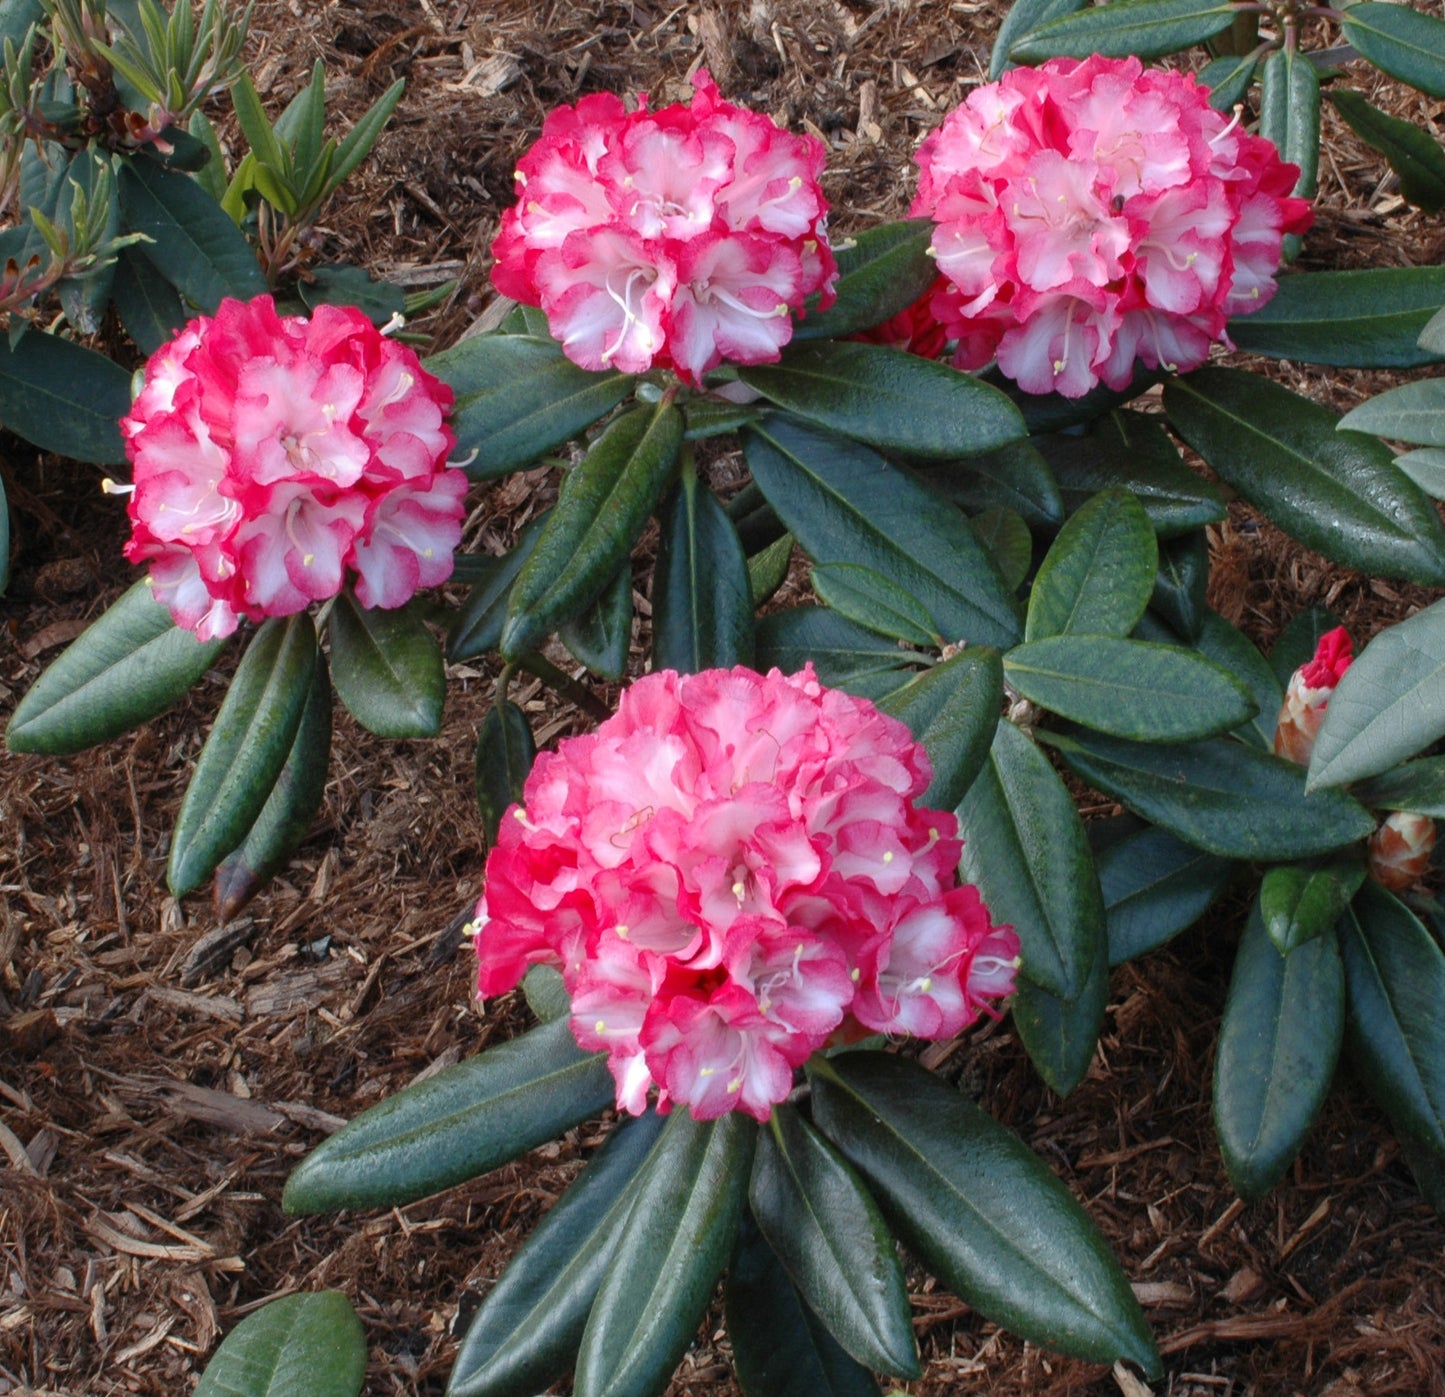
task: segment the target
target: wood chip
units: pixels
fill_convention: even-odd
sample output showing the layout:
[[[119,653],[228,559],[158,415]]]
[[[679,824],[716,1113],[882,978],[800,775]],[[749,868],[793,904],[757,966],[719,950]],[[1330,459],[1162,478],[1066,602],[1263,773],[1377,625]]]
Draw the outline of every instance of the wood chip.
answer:
[[[0,1120],[0,1147],[10,1159],[15,1168],[26,1174],[38,1177],[38,1172],[23,1143],[4,1122]]]
[[[181,969],[181,984],[189,989],[207,976],[227,967],[237,949],[250,944],[260,930],[252,917],[241,917],[215,929],[200,938],[187,954]]]
[[[241,1099],[231,1094],[200,1087],[190,1083],[161,1080],[154,1085],[165,1097],[167,1106],[178,1114],[236,1133],[269,1133],[285,1122],[286,1117],[258,1102]]]
[[[174,1245],[157,1243],[134,1237],[108,1224],[101,1218],[93,1217],[84,1224],[85,1230],[98,1240],[125,1255],[157,1260],[192,1263],[209,1260],[215,1256],[214,1248],[193,1246],[188,1244]]]

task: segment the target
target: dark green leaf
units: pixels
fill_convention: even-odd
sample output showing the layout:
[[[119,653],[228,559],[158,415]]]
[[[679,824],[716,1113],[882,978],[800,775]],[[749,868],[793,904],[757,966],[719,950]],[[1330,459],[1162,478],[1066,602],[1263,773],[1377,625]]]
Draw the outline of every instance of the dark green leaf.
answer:
[[[578,1047],[565,1019],[541,1026],[413,1084],[366,1111],[320,1145],[289,1176],[282,1203],[288,1213],[312,1213],[343,1208],[393,1207],[425,1197],[487,1172],[554,1137],[614,1102],[614,1088],[603,1054],[588,1054]]]
[[[1114,0],[1110,4],[1053,19],[1018,38],[1008,53],[1013,62],[1034,63],[1053,56],[1087,57],[1095,53],[1115,57],[1154,58],[1181,51],[1207,39],[1229,27],[1236,12],[1231,4],[1201,4],[1199,0]]]
[[[1309,788],[1340,785],[1388,770],[1445,735],[1445,602],[1439,602],[1376,635],[1355,659],[1330,698],[1309,766]]]
[[[1445,530],[1431,502],[1396,467],[1385,445],[1358,433],[1336,431],[1337,415],[1256,374],[1221,368],[1202,368],[1165,386],[1165,409],[1178,431],[1222,478],[1293,537],[1332,560],[1373,573],[1405,578],[1432,586],[1445,585]]]
[[[1433,378],[1391,388],[1353,409],[1338,423],[1341,429],[1372,433],[1399,441],[1431,447],[1445,447],[1445,378]]]
[[[756,421],[765,407],[761,404],[735,404],[721,399],[693,398],[682,404],[686,425],[684,435],[685,440],[701,440],[737,432]]]
[[[174,825],[167,871],[168,886],[179,898],[209,878],[223,858],[237,848],[262,812],[290,754],[310,696],[319,649],[312,620],[305,612],[283,619],[273,618],[262,625],[246,650],[199,757]]]
[[[1257,54],[1251,52],[1243,55],[1229,54],[1212,60],[1196,74],[1199,84],[1210,89],[1209,102],[1217,111],[1228,112],[1243,99],[1254,79],[1258,62]]]
[[[592,604],[627,559],[647,519],[668,488],[676,468],[682,436],[682,415],[666,400],[655,407],[638,407],[619,418],[595,441],[584,460],[565,477],[558,503],[547,519],[540,536],[511,590],[500,646],[504,658],[514,660],[534,647],[559,625]]]
[[[932,220],[916,219],[879,226],[859,234],[835,249],[839,273],[835,301],[827,312],[818,312],[818,296],[809,298],[806,315],[795,324],[793,343],[838,338],[882,324],[915,302],[930,286],[938,273],[928,250],[933,232]]]
[[[1320,640],[1324,634],[1340,625],[1339,619],[1323,607],[1311,606],[1297,613],[1286,625],[1271,650],[1268,663],[1276,680],[1281,701],[1294,671],[1308,662],[1315,654]]]
[[[186,321],[186,312],[176,289],[139,250],[129,247],[121,250],[117,261],[112,296],[125,331],[147,356],[160,348]]]
[[[208,1363],[195,1390],[195,1397],[293,1397],[304,1392],[309,1397],[354,1397],[362,1391],[368,1355],[365,1332],[348,1298],[338,1290],[282,1296],[250,1314],[229,1334]]]
[[[1297,765],[1229,739],[1218,738],[1183,744],[1148,744],[1083,733],[1071,735],[1044,734],[1076,774],[1142,817],[1169,830],[1196,847],[1228,858],[1271,861],[1313,857],[1366,837],[1374,828],[1374,818],[1341,790],[1322,790],[1306,796],[1302,771]]]
[[[154,600],[146,579],[134,584],[51,664],[20,702],[11,719],[5,738],[10,751],[60,755],[76,752],[120,734],[162,712],[190,689],[224,647],[225,640],[199,642],[192,632],[174,625],[166,608]]]
[[[699,484],[695,471],[688,465],[660,516],[661,537],[653,585],[653,666],[690,674],[708,668],[753,664],[753,603],[749,564],[733,524],[711,491]],[[791,544],[780,551],[784,576]]]
[[[1357,93],[1346,89],[1331,89],[1328,93],[1330,101],[1346,122],[1363,141],[1382,155],[1400,178],[1400,192],[1408,202],[1433,215],[1445,207],[1445,149],[1417,125],[1384,112]]]
[[[1020,638],[1016,602],[961,513],[923,488],[908,473],[867,448],[786,417],[775,416],[744,435],[746,454],[756,482],[809,557],[816,563],[848,562],[870,567],[918,598],[949,640],[1006,646]]]
[[[518,1250],[476,1312],[458,1354],[447,1388],[447,1397],[527,1397],[549,1385],[572,1365],[592,1304],[637,1196],[637,1175],[660,1132],[665,1118],[650,1113],[614,1129],[598,1152]]]
[[[1277,292],[1262,309],[1230,320],[1227,330],[1238,348],[1271,357],[1292,359],[1325,365],[1384,368],[1416,366],[1434,361],[1440,354],[1419,347],[1416,340],[1434,312],[1445,300],[1445,267],[1388,268],[1294,273],[1280,277]]]
[[[973,517],[970,522],[976,536],[992,557],[1007,587],[1015,592],[1024,582],[1032,565],[1033,541],[1028,527],[1020,516],[1007,508],[993,507]]]
[[[1009,50],[1018,38],[1061,16],[1071,14],[1083,8],[1084,0],[1017,0],[1007,10],[991,51],[988,76],[990,81],[996,81],[1006,69],[1012,66]]]
[[[743,366],[741,380],[790,412],[850,439],[883,449],[936,460],[953,460],[969,454],[991,450],[1026,435],[1022,417],[1006,396],[977,378],[946,365],[893,348],[861,342],[826,341],[787,350],[780,364]]]
[[[1094,1056],[1107,1005],[1109,965],[1103,933],[1087,978],[1078,996],[1066,1000],[1038,986],[1025,975],[1018,977],[1016,993],[1010,1002],[1010,1014],[1018,1036],[1038,1072],[1048,1086],[1061,1097],[1067,1096],[1082,1080]]]
[[[0,596],[3,596],[8,586],[10,570],[10,526],[8,501],[4,485],[3,476],[0,476]]]
[[[15,341],[0,337],[0,424],[39,448],[79,461],[112,464],[126,460],[118,419],[130,410],[130,375],[115,362],[72,341],[31,329]]]
[[[1315,66],[1292,45],[1268,53],[1261,67],[1259,134],[1274,143],[1284,161],[1299,166],[1300,172],[1292,193],[1303,198],[1312,198],[1316,190],[1320,140],[1320,81]],[[1283,257],[1292,262],[1299,252],[1299,235],[1287,234],[1284,240]]]
[[[469,659],[495,649],[499,645],[512,586],[540,537],[542,524],[547,516],[543,514],[530,522],[521,532],[511,550],[500,557],[483,555],[476,559],[479,575],[452,625],[447,641],[447,658],[453,661]]]
[[[760,670],[775,667],[792,674],[811,661],[822,684],[854,691],[854,681],[882,674],[897,675],[901,683],[910,677],[904,665],[918,657],[824,607],[801,606],[772,613],[760,621],[757,631],[755,659]]]
[[[1266,871],[1259,894],[1258,909],[1266,933],[1280,956],[1288,956],[1297,948],[1333,929],[1365,877],[1365,867],[1356,850],[1330,858],[1306,864],[1293,863],[1277,865]]]
[[[988,759],[957,809],[964,846],[961,868],[964,879],[977,885],[997,922],[1012,924],[1020,940],[1024,974],[1038,985],[1065,999],[1083,994],[1096,955],[1103,955],[1105,919],[1103,902],[1083,826],[1072,798],[1046,756],[1011,721],[998,722]]]
[[[1128,636],[1147,607],[1158,563],[1157,543],[1146,513],[1134,495],[1116,487],[1098,494],[1068,520],[1041,564],[1030,595],[1025,635],[1029,641],[1065,634]]]
[[[1282,685],[1275,678],[1270,666],[1251,641],[1216,612],[1206,609],[1195,646],[1200,653],[1229,672],[1246,687],[1257,707],[1257,712],[1246,724],[1235,730],[1235,735],[1255,746],[1269,750],[1283,696]]]
[[[10,40],[18,49],[23,41],[26,32],[32,24],[38,24],[45,18],[41,0],[0,0],[0,52],[6,39]]]
[[[1445,818],[1445,757],[1430,757],[1418,761],[1408,762],[1377,775],[1359,785],[1353,792],[1361,802],[1372,808],[1409,811],[1437,818]]]
[[[1180,637],[1192,643],[1197,641],[1204,622],[1210,562],[1208,540],[1201,528],[1162,543],[1159,550],[1159,568],[1149,608],[1163,618]]]
[[[992,452],[949,463],[920,463],[916,468],[921,479],[932,489],[970,513],[1001,506],[1018,514],[1027,524],[1055,528],[1062,522],[1065,511],[1059,487],[1048,464],[1032,440],[1011,443]]]
[[[1046,709],[1096,730],[1142,742],[1186,741],[1225,732],[1248,719],[1255,707],[1245,687],[1229,673],[1192,650],[1100,635],[1060,635],[1018,646],[1004,657],[1005,679],[1014,690]]]
[[[337,596],[328,618],[336,690],[349,711],[368,730],[382,737],[403,738],[434,736],[439,732],[445,692],[445,677],[442,653],[414,605],[394,610],[362,607],[349,589]]]
[[[748,558],[747,563],[750,600],[753,608],[761,606],[779,590],[788,575],[795,542],[791,534],[786,534]]]
[[[524,712],[509,700],[501,699],[489,709],[479,729],[475,761],[475,791],[482,820],[484,837],[489,847],[496,843],[500,822],[507,808],[521,800],[523,786],[536,757],[535,741]]]
[[[1136,361],[1130,383],[1124,389],[1113,389],[1101,383],[1079,398],[1069,398],[1059,393],[1036,395],[1027,393],[999,375],[996,368],[986,371],[982,376],[998,385],[1019,407],[1031,434],[1056,433],[1073,426],[1088,424],[1136,399],[1153,386],[1165,381],[1171,376],[1169,370],[1148,368]]]
[[[1340,12],[1343,37],[1356,51],[1386,73],[1434,97],[1445,98],[1445,22],[1404,5],[1380,3],[1353,4]]]
[[[318,656],[311,683],[311,690],[290,752],[263,808],[237,848],[217,866],[214,881],[214,902],[218,924],[234,918],[275,872],[280,869],[309,830],[324,795],[332,738],[332,693],[325,657]]]
[[[1280,1181],[1318,1114],[1333,1076],[1344,1029],[1344,976],[1335,935],[1331,928],[1283,956],[1271,941],[1257,904],[1247,923],[1239,946],[1221,1027],[1214,1076],[1214,1120],[1226,1169],[1236,1192],[1247,1201],[1257,1201]]]
[[[674,1111],[637,1184],[638,1197],[600,1287],[583,1334],[574,1383],[574,1397],[648,1397],[660,1390],[688,1345],[735,1243],[758,1126],[737,1110],[716,1119],[698,1123],[686,1109]]]
[[[816,1123],[860,1172],[906,1245],[961,1299],[1013,1333],[1054,1350],[1106,1364],[1126,1357],[1152,1376],[1160,1371],[1157,1351],[1126,1278],[1091,1221],[1063,1185],[1021,1141],[949,1086],[910,1060],[862,1050],[809,1064]]]
[[[298,291],[307,308],[314,311],[318,305],[328,304],[359,308],[375,325],[385,326],[393,317],[404,313],[406,296],[401,288],[388,282],[375,280],[363,268],[346,264],[319,265],[311,269],[310,280],[301,282]]]
[[[927,608],[905,589],[869,567],[851,563],[829,563],[811,569],[812,588],[823,602],[848,619],[882,635],[920,647],[940,647],[944,643]]]
[[[75,209],[76,188],[82,189],[89,204],[85,218],[92,228],[98,229],[97,243],[103,245],[119,235],[121,218],[119,201],[108,160],[88,146],[72,159],[67,175],[67,190],[59,205],[59,227],[76,242]],[[55,286],[66,318],[81,334],[94,335],[99,331],[101,319],[110,298],[116,270],[114,261],[105,259],[101,265],[79,276],[62,278]],[[96,204],[103,199],[105,207],[103,219],[96,218]]]
[[[625,671],[631,642],[633,613],[631,563],[629,558],[605,586],[600,596],[584,612],[559,626],[559,637],[572,655],[593,672],[614,680],[621,679]]]
[[[335,189],[355,170],[371,151],[390,116],[403,95],[406,82],[399,78],[393,82],[353,126],[339,145],[331,170],[328,183],[330,188]]]
[[[920,1375],[910,1321],[907,1291],[891,1233],[854,1171],[791,1105],[776,1107],[771,1124],[762,1131],[750,1183],[750,1204],[759,1228],[810,1309],[856,1360],[868,1368],[906,1379]]]
[[[520,335],[478,335],[426,360],[424,366],[454,388],[455,401],[450,423],[457,437],[456,452],[460,458],[475,450],[477,457],[466,468],[474,479],[491,479],[530,464],[601,419],[631,392],[635,379],[628,375],[589,372],[567,361],[555,341]]]
[[[569,1016],[571,1011],[571,1001],[561,972],[553,966],[538,963],[531,966],[523,976],[521,987],[528,1006],[541,1023],[545,1023]]]

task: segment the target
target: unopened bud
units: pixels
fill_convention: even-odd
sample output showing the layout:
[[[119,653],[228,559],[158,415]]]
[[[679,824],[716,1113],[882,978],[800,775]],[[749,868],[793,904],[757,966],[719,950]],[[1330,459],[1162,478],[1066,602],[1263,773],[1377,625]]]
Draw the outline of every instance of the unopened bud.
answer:
[[[1346,629],[1339,627],[1320,637],[1314,657],[1291,676],[1277,722],[1273,745],[1276,754],[1300,765],[1308,765],[1316,737],[1323,722],[1329,699],[1353,659],[1352,643]]]
[[[1435,821],[1429,817],[1412,812],[1398,811],[1391,813],[1368,840],[1368,872],[1378,883],[1393,892],[1402,892],[1413,886],[1427,871],[1436,840]]]

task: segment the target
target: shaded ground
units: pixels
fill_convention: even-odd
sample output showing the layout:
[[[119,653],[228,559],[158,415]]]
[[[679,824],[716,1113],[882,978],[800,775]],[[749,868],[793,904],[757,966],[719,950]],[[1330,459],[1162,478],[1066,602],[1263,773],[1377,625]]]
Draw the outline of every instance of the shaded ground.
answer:
[[[0,767],[0,1393],[169,1394],[188,1391],[221,1333],[271,1296],[338,1285],[357,1303],[371,1342],[368,1394],[441,1394],[458,1326],[601,1135],[589,1126],[470,1186],[393,1213],[290,1221],[277,1205],[285,1174],[328,1130],[427,1070],[470,1054],[524,1024],[525,1009],[504,1002],[477,1013],[459,924],[477,894],[482,857],[471,792],[471,745],[490,696],[489,675],[462,665],[453,669],[444,734],[432,742],[378,743],[341,715],[326,806],[297,858],[240,922],[220,932],[200,896],[179,905],[164,892],[166,834],[226,677],[213,672],[180,708],[142,731],[67,761],[5,756]],[[1153,1391],[1200,1397],[1445,1393],[1445,1277],[1441,1225],[1420,1202],[1383,1122],[1351,1081],[1341,1083],[1288,1182],[1253,1208],[1235,1202],[1216,1154],[1208,1115],[1212,1051],[1240,909],[1226,905],[1165,951],[1113,974],[1106,1036],[1086,1082],[1064,1103],[1041,1087],[1008,1028],[931,1051],[936,1062],[1031,1142],[1087,1206],[1122,1259],[1161,1341],[1169,1377]],[[258,88],[277,107],[323,56],[338,109],[352,119],[398,75],[409,91],[373,162],[328,214],[326,249],[423,286],[459,276],[461,288],[423,328],[448,344],[486,307],[485,246],[512,191],[510,170],[551,106],[601,88],[650,90],[659,101],[683,97],[689,69],[706,60],[727,94],[814,130],[833,147],[828,179],[843,232],[901,214],[910,191],[909,149],[977,79],[1001,10],[996,5],[875,0],[762,0],[725,4],[332,0],[259,0],[253,38]],[[0,438],[0,454],[23,545],[0,615],[0,717],[44,666],[126,583],[119,508],[94,488],[93,473]],[[1265,643],[1304,604],[1329,603],[1362,640],[1429,596],[1323,565],[1238,508],[1215,536],[1215,605]],[[1141,1394],[1137,1380],[1045,1354],[1001,1334],[914,1272],[915,1320],[927,1367],[911,1394]],[[1439,262],[1441,228],[1402,206],[1369,154],[1332,128],[1311,265]],[[468,531],[474,545],[496,550],[552,490],[539,473],[479,491]],[[673,1393],[725,1396],[735,1390],[715,1315],[682,1365]],[[1378,378],[1312,373],[1291,382],[1342,407],[1379,388]],[[1427,122],[1442,109],[1410,93],[1381,91],[1392,108]],[[547,741],[575,721],[530,693]]]

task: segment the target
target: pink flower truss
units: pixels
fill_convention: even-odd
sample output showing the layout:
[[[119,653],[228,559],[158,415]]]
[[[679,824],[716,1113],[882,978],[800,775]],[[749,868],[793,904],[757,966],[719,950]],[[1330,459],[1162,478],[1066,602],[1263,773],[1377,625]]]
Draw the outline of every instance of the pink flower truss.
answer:
[[[904,726],[863,700],[820,686],[810,668],[792,677],[737,668],[682,676],[668,670],[645,677],[625,692],[616,716],[538,760],[489,857],[478,915],[479,994],[491,996],[513,987],[535,962],[560,967],[572,1001],[572,1031],[583,1048],[607,1051],[621,1109],[640,1114],[654,1084],[662,1107],[681,1101],[701,1120],[738,1108],[763,1121],[792,1088],[794,1070],[833,1036],[880,1030],[936,1038],[954,1035],[1013,987],[1019,941],[1010,929],[994,927],[975,887],[955,884],[960,845],[954,815],[915,807],[931,776],[926,755]]]
[[[1273,742],[1274,753],[1300,765],[1309,765],[1316,737],[1323,723],[1330,696],[1354,659],[1351,637],[1343,626],[1321,635],[1314,657],[1291,675],[1277,721]]]
[[[134,530],[125,551],[132,563],[150,563],[150,586],[178,623],[205,639],[231,634],[241,618],[288,615],[338,593],[350,578],[363,607],[396,608],[419,588],[445,582],[460,535],[466,477],[445,465],[455,439],[444,419],[453,402],[450,388],[423,369],[413,351],[388,339],[357,309],[320,305],[312,317],[279,317],[269,295],[248,301],[224,300],[214,316],[194,319],[147,361],[144,388],[120,423],[134,474],[128,509]]]
[[[493,282],[504,295],[543,309],[567,356],[584,368],[636,373],[667,366],[693,384],[725,358],[736,363],[775,362],[793,332],[790,316],[815,291],[828,303],[837,271],[825,231],[827,206],[818,182],[826,152],[817,139],[785,133],[767,118],[723,101],[705,69],[696,75],[693,102],[650,111],[643,96],[632,113],[613,94],[592,95],[548,115],[540,139],[520,161],[516,174],[520,201],[504,215],[494,246]]]
[[[1116,390],[1129,384],[1136,358],[1150,367],[1185,370],[1204,362],[1212,342],[1226,339],[1226,318],[1258,309],[1272,297],[1284,234],[1306,230],[1312,217],[1307,201],[1290,197],[1299,169],[1281,162],[1274,146],[1213,109],[1191,74],[1143,68],[1138,60],[1095,57],[1011,69],[998,82],[977,88],[920,147],[921,181],[911,212],[936,221],[932,252],[950,285],[934,299],[934,312],[958,342],[955,363],[972,370],[997,357],[1001,370],[1028,392],[1081,396],[1102,380]]]

